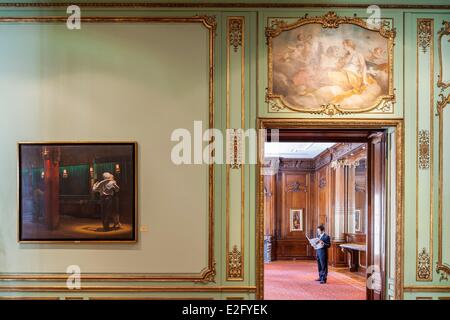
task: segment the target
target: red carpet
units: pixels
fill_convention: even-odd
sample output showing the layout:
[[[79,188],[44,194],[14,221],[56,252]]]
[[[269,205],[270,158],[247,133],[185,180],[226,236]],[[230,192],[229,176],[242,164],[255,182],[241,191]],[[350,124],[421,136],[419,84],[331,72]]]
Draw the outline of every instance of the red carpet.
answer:
[[[349,272],[334,271],[329,269],[327,284],[321,284],[314,279],[318,278],[317,265],[315,261],[276,261],[264,264],[265,271],[264,284],[264,299],[273,300],[365,300],[366,296],[365,282],[363,277],[354,275]]]

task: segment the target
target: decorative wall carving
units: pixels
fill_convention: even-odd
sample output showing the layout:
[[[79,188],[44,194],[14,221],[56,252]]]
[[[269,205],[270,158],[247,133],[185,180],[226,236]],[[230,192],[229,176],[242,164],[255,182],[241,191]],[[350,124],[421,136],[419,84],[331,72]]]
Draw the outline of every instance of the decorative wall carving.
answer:
[[[430,134],[429,130],[420,130],[419,133],[419,155],[418,153],[419,161],[419,168],[423,170],[429,169],[430,167]]]
[[[438,32],[438,46],[439,64],[440,64],[439,68],[439,72],[437,86],[442,89],[446,89],[446,88],[450,87],[450,82],[446,82],[442,79],[444,79],[443,70],[443,61],[442,42],[444,37],[446,37],[450,36],[450,21],[443,21],[443,26]],[[447,98],[448,99],[450,98],[450,94]]]
[[[240,19],[230,19],[229,22],[229,39],[230,43],[229,43],[233,48],[234,52],[237,52],[239,46],[242,46],[242,38],[243,20],[239,18]]]
[[[231,279],[242,279],[243,272],[242,267],[242,257],[241,253],[236,245],[235,244],[232,251],[228,253],[228,278]]]
[[[430,47],[430,45],[432,37],[432,20],[430,19],[420,19],[418,26],[418,33],[417,38],[418,44],[421,48],[424,53],[426,53],[428,48]]]
[[[325,177],[321,177],[319,181],[319,188],[322,189],[326,187],[327,183],[327,181]]]
[[[243,134],[242,129],[228,129],[228,150],[227,155],[229,164],[231,169],[241,169],[243,160],[242,151],[243,151],[242,144],[242,138]]]
[[[307,170],[314,170],[315,166],[315,164],[314,160],[304,159],[291,159],[281,158],[280,161],[280,169],[286,169]]]
[[[440,276],[440,281],[448,281],[448,277],[450,273],[450,266],[443,261],[443,252],[444,248],[443,239],[443,202],[444,176],[443,172],[444,154],[444,114],[443,116],[444,110],[450,103],[450,94],[444,95],[444,90],[450,87],[450,82],[445,82],[443,72],[443,58],[442,46],[443,38],[450,36],[450,21],[443,21],[443,26],[438,33],[438,40],[439,70],[438,80],[437,85],[441,90],[437,104],[437,115],[439,118],[439,184],[438,227],[438,259],[436,267],[436,271]]]
[[[295,182],[287,186],[287,192],[307,192],[307,185],[303,183],[301,183],[297,181],[295,181]]]
[[[422,248],[419,253],[418,255],[417,274],[417,279],[420,280],[430,280],[432,272],[431,267],[431,260],[430,256],[427,251],[426,248]]]

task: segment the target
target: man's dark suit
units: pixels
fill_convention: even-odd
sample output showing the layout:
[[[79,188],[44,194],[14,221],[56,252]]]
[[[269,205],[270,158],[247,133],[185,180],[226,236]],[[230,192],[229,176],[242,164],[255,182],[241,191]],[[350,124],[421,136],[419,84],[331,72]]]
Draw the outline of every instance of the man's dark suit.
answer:
[[[320,240],[321,240],[325,243],[324,244],[323,248],[317,250],[316,252],[317,260],[318,264],[319,278],[321,282],[326,282],[327,280],[328,268],[328,249],[331,245],[331,240],[329,236],[325,233],[320,237],[319,235]]]

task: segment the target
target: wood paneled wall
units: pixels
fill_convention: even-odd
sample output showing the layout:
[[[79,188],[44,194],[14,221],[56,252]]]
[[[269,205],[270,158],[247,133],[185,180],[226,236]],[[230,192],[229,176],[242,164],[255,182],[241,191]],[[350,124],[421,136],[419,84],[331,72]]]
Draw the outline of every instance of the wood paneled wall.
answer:
[[[271,236],[272,242],[271,256],[273,260],[300,259],[314,259],[315,253],[308,243],[306,236],[315,236],[317,225],[324,224],[327,233],[333,238],[329,261],[331,266],[343,267],[347,265],[346,256],[338,245],[347,241],[344,227],[338,228],[339,234],[335,235],[337,219],[345,219],[341,217],[335,217],[337,196],[343,198],[341,194],[337,194],[338,189],[340,193],[344,192],[344,188],[336,187],[337,180],[343,179],[343,175],[337,175],[335,170],[331,166],[331,161],[342,157],[358,148],[362,144],[337,144],[333,150],[327,150],[316,158],[311,160],[299,159],[281,159],[278,172],[264,177],[265,236]],[[290,218],[290,209],[303,209],[303,225],[301,231],[291,231]]]
[[[312,252],[305,236],[313,227],[315,215],[311,205],[311,189],[312,185],[311,177],[312,173],[308,172],[285,171],[281,171],[279,175],[279,198],[278,207],[277,224],[276,235],[274,245],[276,259],[285,259],[294,258],[303,259],[312,257]],[[291,231],[290,214],[292,209],[302,209],[302,222],[301,231]]]

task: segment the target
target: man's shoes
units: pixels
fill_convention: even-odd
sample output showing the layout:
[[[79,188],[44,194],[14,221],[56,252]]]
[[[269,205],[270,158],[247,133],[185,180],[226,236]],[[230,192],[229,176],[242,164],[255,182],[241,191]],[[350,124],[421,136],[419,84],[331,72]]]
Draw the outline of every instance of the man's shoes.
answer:
[[[322,279],[319,278],[315,279],[315,281],[322,281],[320,280]]]
[[[320,281],[320,284],[326,284],[326,281]]]

